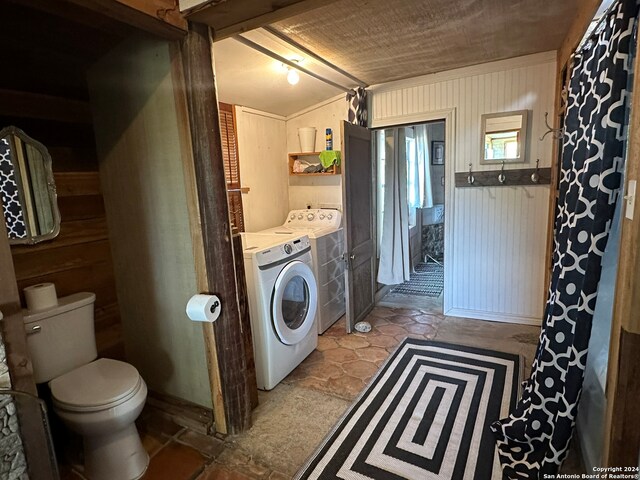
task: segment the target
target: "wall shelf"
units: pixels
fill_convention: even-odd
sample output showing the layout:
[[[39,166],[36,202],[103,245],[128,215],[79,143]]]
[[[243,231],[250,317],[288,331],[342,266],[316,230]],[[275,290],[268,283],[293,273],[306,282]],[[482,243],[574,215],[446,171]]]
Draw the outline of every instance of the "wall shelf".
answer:
[[[290,176],[310,177],[313,176],[331,176],[340,175],[341,171],[340,166],[333,165],[329,171],[320,173],[297,173],[293,171],[293,165],[296,160],[302,159],[311,164],[320,164],[319,156],[321,152],[309,152],[305,153],[288,153],[288,167]]]

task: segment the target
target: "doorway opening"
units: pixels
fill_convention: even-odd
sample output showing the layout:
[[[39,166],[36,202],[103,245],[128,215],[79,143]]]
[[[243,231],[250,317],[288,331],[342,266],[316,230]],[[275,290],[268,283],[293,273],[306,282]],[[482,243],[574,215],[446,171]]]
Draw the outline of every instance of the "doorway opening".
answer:
[[[439,314],[443,313],[445,282],[445,174],[447,160],[446,129],[445,119],[412,125],[383,128],[375,131],[376,192],[378,305],[397,307],[417,308]]]

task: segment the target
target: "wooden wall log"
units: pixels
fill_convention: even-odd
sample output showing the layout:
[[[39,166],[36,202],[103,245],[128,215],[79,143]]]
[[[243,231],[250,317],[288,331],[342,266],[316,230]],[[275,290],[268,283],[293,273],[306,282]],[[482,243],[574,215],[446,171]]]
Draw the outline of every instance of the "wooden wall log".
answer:
[[[23,305],[22,290],[27,286],[43,282],[54,282],[59,297],[82,291],[90,291],[96,294],[95,310],[96,314],[95,334],[100,355],[124,360],[124,345],[113,268],[113,263],[102,195],[99,188],[98,172],[82,172],[54,173],[58,190],[58,202],[62,219],[60,234],[53,240],[32,245],[16,245],[11,248],[20,297]],[[109,322],[98,323],[99,312],[106,309],[111,312],[108,316]]]
[[[248,301],[247,290],[240,286],[246,286],[246,279],[244,269],[244,261],[242,253],[242,236],[238,233],[233,234],[233,246],[235,254],[236,282],[238,286],[238,304],[245,348],[245,353],[247,361],[247,374],[246,379],[251,401],[252,408],[257,407],[258,403],[257,381],[255,367],[255,361],[253,353],[253,343]]]
[[[209,29],[206,25],[189,23],[189,31],[182,43],[182,51],[193,154],[206,264],[206,273],[211,293],[218,295],[222,303],[222,313],[219,319],[213,324],[227,432],[231,434],[241,433],[250,427],[251,420],[251,396],[246,379],[252,372],[247,360],[245,339],[238,304],[238,293],[236,285],[236,272],[224,173],[218,111],[218,101],[215,86]]]
[[[28,352],[24,324],[11,252],[8,241],[8,236],[4,221],[0,223],[0,309],[4,317],[0,322],[0,327],[2,334],[1,339],[4,343],[7,363],[11,379],[12,389],[36,396],[37,392],[33,376],[33,368]],[[49,459],[47,433],[41,418],[40,407],[35,401],[25,397],[14,397],[20,424],[20,431],[29,471],[30,478],[47,480],[57,478]],[[3,203],[0,199],[0,211]]]

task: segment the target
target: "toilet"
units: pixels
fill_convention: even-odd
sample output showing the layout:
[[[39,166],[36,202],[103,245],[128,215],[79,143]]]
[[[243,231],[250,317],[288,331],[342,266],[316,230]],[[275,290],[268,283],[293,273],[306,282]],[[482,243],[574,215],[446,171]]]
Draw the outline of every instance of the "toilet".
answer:
[[[123,362],[105,358],[98,359],[94,331],[94,310],[95,294],[83,292],[59,298],[56,305],[40,310],[24,310],[24,317],[29,351],[33,365],[36,384],[47,382],[51,391],[55,413],[70,429],[83,437],[85,466],[84,475],[91,480],[133,480],[142,477],[148,467],[149,457],[142,444],[134,422],[142,411],[147,395],[147,387],[135,367]]]

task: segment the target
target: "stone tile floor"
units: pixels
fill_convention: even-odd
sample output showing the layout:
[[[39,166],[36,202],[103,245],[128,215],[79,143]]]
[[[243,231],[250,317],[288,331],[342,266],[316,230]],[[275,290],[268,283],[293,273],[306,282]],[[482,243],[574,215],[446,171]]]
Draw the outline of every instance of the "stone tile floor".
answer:
[[[538,337],[539,328],[535,327],[447,317],[414,308],[398,308],[376,307],[367,318],[373,327],[370,333],[346,335],[344,320],[339,321],[319,338],[318,348],[276,388],[269,392],[260,392],[260,404],[254,412],[254,425],[245,434],[223,438],[206,436],[175,424],[148,408],[137,422],[144,445],[152,458],[144,480],[244,480],[263,479],[278,480],[291,478],[326,435],[392,351],[407,336],[478,346],[521,354],[524,358],[525,372],[531,363]],[[575,450],[566,463],[563,473],[583,473],[579,455]],[[61,480],[84,478],[77,472],[64,466]]]

